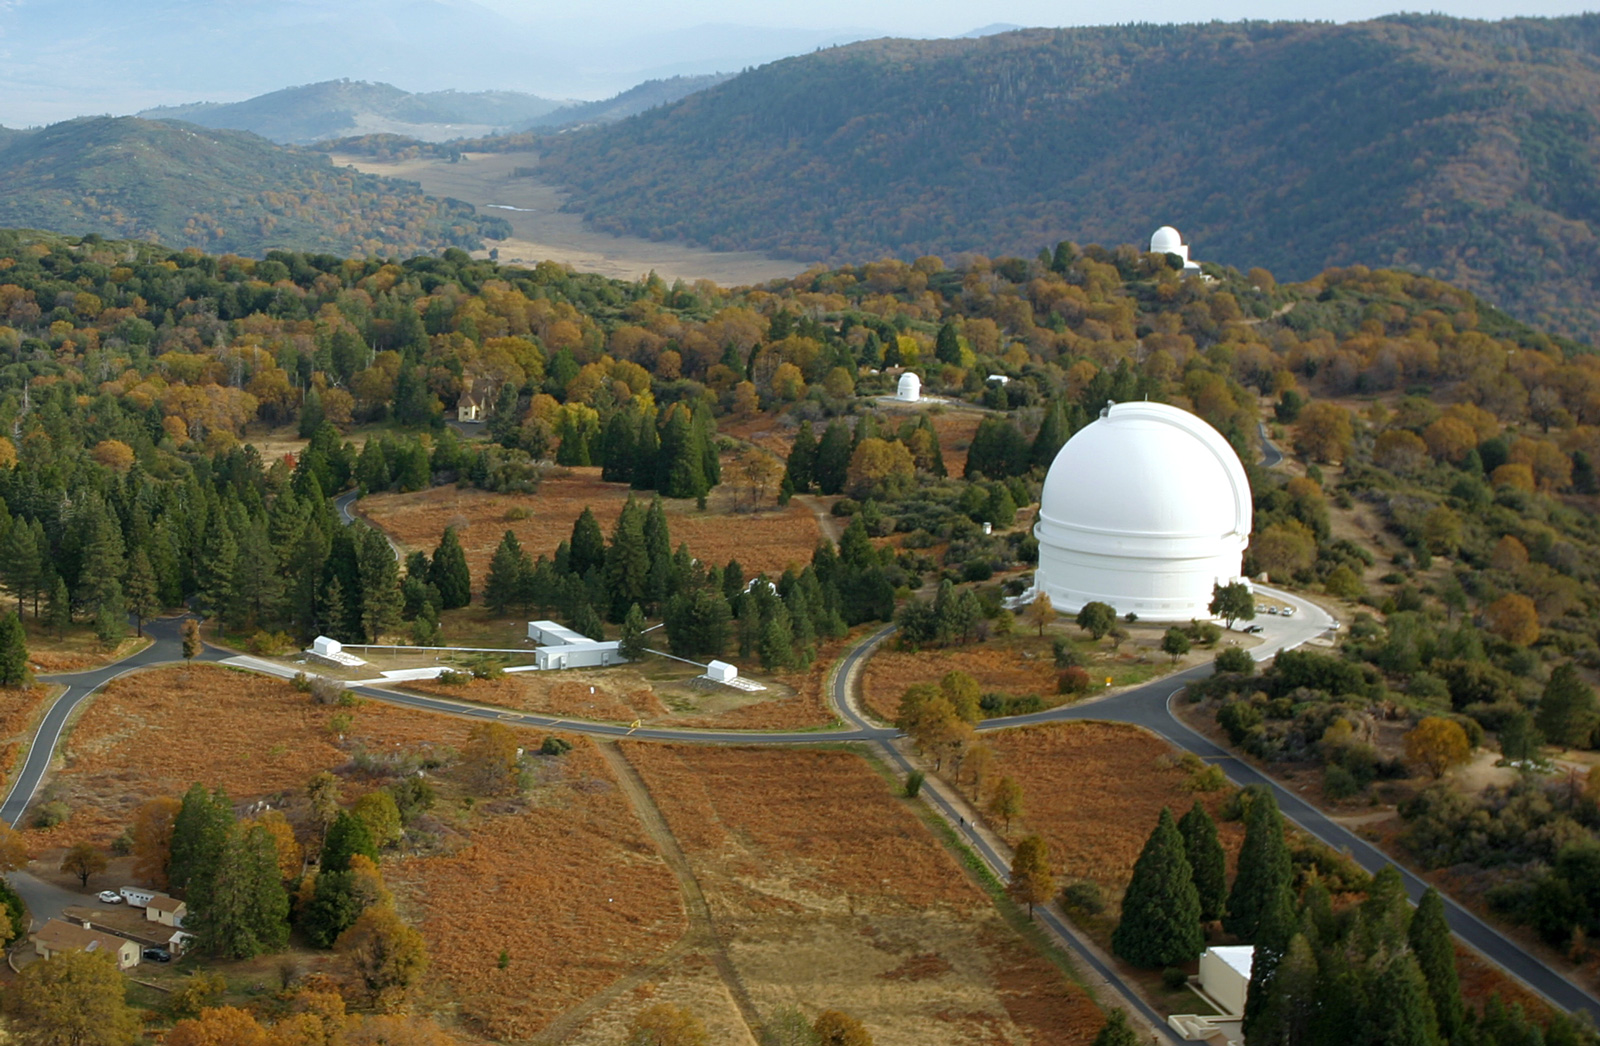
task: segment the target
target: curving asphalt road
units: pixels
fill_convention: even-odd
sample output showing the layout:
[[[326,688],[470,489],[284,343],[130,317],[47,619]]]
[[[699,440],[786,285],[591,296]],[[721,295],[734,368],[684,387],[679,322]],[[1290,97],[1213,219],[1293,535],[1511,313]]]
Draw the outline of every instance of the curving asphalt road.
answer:
[[[1274,468],[1283,461],[1283,455],[1281,451],[1269,438],[1264,422],[1258,422],[1258,426],[1262,455],[1259,465],[1264,468]]]

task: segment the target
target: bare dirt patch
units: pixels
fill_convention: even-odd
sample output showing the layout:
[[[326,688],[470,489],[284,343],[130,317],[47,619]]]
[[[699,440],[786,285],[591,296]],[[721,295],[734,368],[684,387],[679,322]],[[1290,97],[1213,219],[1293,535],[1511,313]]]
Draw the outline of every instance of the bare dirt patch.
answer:
[[[863,1020],[880,1046],[1009,1042],[1079,1044],[1091,1041],[1101,1022],[1099,1011],[1084,992],[1018,939],[953,859],[862,758],[849,752],[707,748],[624,744],[627,759],[638,769],[694,869],[739,982],[761,1015],[795,1004],[809,1015],[837,1007]]]
[[[455,526],[464,547],[475,586],[481,589],[493,553],[507,529],[513,532],[531,557],[553,556],[559,543],[570,538],[572,526],[585,507],[590,507],[608,539],[631,492],[625,485],[601,481],[598,468],[574,468],[569,475],[548,478],[535,495],[506,495],[441,486],[411,494],[374,494],[359,502],[360,512],[407,548],[433,552],[446,526]],[[706,512],[699,511],[691,500],[669,500],[664,502],[674,547],[684,542],[701,561],[721,565],[736,557],[747,575],[762,571],[777,576],[787,567],[808,564],[820,534],[812,512],[801,504],[751,513],[730,514],[723,503],[733,495],[719,488]],[[528,518],[513,518],[527,512]]]

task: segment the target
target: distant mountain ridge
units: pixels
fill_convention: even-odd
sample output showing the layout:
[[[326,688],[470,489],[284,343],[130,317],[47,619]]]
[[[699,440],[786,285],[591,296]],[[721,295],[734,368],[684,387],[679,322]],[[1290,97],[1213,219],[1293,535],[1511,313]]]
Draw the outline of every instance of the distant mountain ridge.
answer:
[[[682,76],[647,81],[607,99],[593,102],[568,104],[536,117],[523,130],[559,128],[609,123],[673,102],[731,79],[736,74],[717,73],[692,76]]]
[[[569,104],[518,92],[408,92],[386,83],[336,80],[287,88],[236,103],[202,103],[154,108],[137,114],[141,119],[180,120],[209,127],[249,131],[282,144],[307,144],[326,139],[372,133],[397,133],[429,142],[461,137],[474,137],[501,129],[520,128]]]
[[[485,236],[504,237],[510,230],[502,218],[479,216],[469,203],[426,196],[415,183],[372,176],[333,166],[324,156],[279,146],[253,134],[164,121],[103,117],[74,120],[34,131],[0,134],[0,227],[34,228],[74,235],[95,234],[257,256],[276,248],[354,255],[406,255],[452,247],[478,249]]]
[[[573,206],[602,229],[812,260],[857,262],[885,255],[1031,254],[1062,239],[1143,245],[1157,225],[1176,224],[1202,261],[1265,266],[1282,278],[1301,279],[1337,265],[1403,266],[1465,286],[1525,319],[1593,340],[1600,335],[1600,15],[1488,22],[1410,15],[1357,24],[1253,23],[1018,31],[961,40],[872,40],[776,62],[629,120],[541,141],[543,170],[573,190]]]

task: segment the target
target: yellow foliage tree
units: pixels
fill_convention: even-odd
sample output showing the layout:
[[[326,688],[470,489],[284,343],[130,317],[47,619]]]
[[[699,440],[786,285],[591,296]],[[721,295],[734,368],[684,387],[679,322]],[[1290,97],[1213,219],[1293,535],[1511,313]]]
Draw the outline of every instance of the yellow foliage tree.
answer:
[[[1514,645],[1527,646],[1538,640],[1540,633],[1540,624],[1535,604],[1528,597],[1515,593],[1510,593],[1501,597],[1484,610],[1485,624],[1490,631]]]
[[[1442,717],[1426,717],[1406,735],[1404,741],[1406,757],[1408,761],[1425,769],[1436,778],[1442,777],[1450,768],[1465,763],[1470,758],[1471,746],[1465,731],[1460,724]]]
[[[1306,407],[1301,413],[1295,429],[1295,444],[1300,452],[1319,462],[1341,462],[1347,456],[1354,437],[1352,419],[1349,411],[1331,403],[1317,402]]]

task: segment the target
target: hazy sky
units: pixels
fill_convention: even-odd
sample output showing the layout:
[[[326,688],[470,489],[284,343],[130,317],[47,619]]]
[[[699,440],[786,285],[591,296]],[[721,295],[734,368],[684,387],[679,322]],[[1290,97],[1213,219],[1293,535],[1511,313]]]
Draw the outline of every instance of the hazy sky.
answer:
[[[966,0],[809,0],[801,5],[788,0],[687,0],[672,3],[626,1],[576,7],[546,0],[476,0],[484,6],[514,17],[642,28],[681,28],[707,22],[782,27],[831,28],[872,28],[897,35],[938,36],[957,34],[995,22],[1031,26],[1060,26],[1137,22],[1198,22],[1214,20],[1275,19],[1354,21],[1395,13],[1401,7],[1383,0],[1130,0],[1115,5],[1081,0],[987,0],[979,5]],[[1431,0],[1420,9],[1462,17],[1494,19],[1516,16],[1554,16],[1575,14],[1597,9],[1597,4],[1566,0]]]

